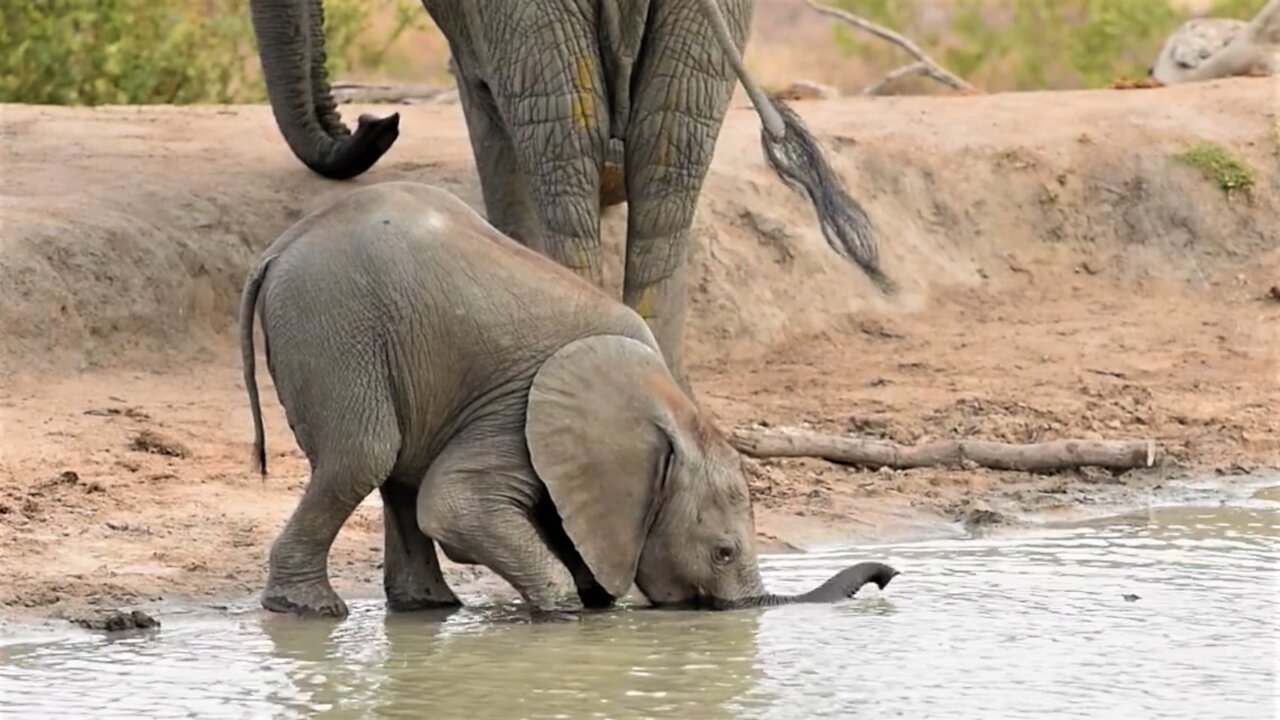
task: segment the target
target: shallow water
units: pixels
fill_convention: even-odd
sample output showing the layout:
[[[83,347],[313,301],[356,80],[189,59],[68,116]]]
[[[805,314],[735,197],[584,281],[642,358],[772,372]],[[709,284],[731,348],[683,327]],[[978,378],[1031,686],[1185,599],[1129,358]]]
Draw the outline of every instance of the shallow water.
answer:
[[[857,559],[885,559],[903,572],[882,595],[871,587],[847,603],[728,613],[616,611],[572,623],[528,624],[509,607],[469,607],[447,615],[386,616],[379,601],[354,602],[345,622],[302,621],[254,612],[208,617],[166,617],[161,631],[111,639],[82,633],[52,642],[0,644],[0,715],[6,719],[62,717],[127,718],[379,717],[490,718],[748,718],[883,717],[1276,718],[1278,707],[1280,496],[1273,490],[1246,502],[1160,509],[995,537],[863,546],[855,550],[766,558],[766,578],[777,591],[805,590]]]

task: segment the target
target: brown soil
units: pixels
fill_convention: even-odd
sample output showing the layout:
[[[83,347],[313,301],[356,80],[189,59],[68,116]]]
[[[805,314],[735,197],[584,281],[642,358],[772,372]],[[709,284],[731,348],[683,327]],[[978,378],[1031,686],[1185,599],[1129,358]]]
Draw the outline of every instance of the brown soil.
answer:
[[[759,422],[853,433],[909,443],[950,436],[1019,441],[1065,437],[1155,437],[1167,453],[1158,469],[1117,475],[1087,471],[1037,476],[967,468],[872,472],[801,460],[751,462],[761,537],[773,549],[837,538],[878,539],[1015,520],[1024,512],[1143,500],[1174,474],[1243,471],[1280,462],[1280,305],[1267,290],[1280,283],[1280,166],[1272,80],[1237,80],[1162,89],[796,102],[880,227],[884,262],[904,291],[891,301],[878,297],[864,276],[826,249],[807,204],[770,176],[760,157],[757,120],[748,108],[730,111],[695,229],[690,347],[699,397],[726,426]],[[262,379],[272,474],[264,481],[249,470],[250,423],[231,329],[243,274],[255,254],[303,212],[358,184],[405,178],[438,184],[481,206],[464,126],[457,106],[402,106],[402,138],[379,166],[355,183],[329,183],[309,173],[289,154],[265,107],[60,108],[0,106],[3,229],[0,245],[0,602],[8,614],[52,615],[161,600],[251,598],[264,580],[266,548],[295,504],[307,473],[266,377]],[[381,518],[374,497],[346,524],[331,558],[336,587],[348,597],[380,594]],[[1233,195],[1169,156],[1199,140],[1218,143],[1252,169],[1254,189]],[[464,594],[511,592],[487,573],[451,566],[451,577]],[[612,249],[626,223],[621,206],[604,223]]]

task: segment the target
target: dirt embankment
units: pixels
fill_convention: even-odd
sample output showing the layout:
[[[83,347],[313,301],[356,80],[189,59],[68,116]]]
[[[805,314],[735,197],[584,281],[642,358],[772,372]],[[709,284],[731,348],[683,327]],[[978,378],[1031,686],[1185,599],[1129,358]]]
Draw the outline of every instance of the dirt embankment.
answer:
[[[797,103],[880,228],[884,264],[905,290],[891,301],[878,297],[862,274],[827,251],[808,205],[770,176],[761,159],[754,113],[736,107],[727,121],[694,230],[690,349],[698,393],[725,426],[764,421],[916,442],[950,436],[1022,441],[1060,437],[1155,437],[1168,452],[1165,467],[1121,476],[1086,472],[1041,476],[962,469],[866,472],[812,461],[751,462],[761,534],[774,547],[836,537],[882,538],[958,521],[982,522],[1027,511],[1139,498],[1172,474],[1280,465],[1280,304],[1267,291],[1280,282],[1280,166],[1274,80],[1242,79],[1165,89]],[[306,210],[357,185],[403,178],[438,184],[481,206],[465,130],[458,107],[402,106],[401,140],[376,168],[353,184],[322,181],[293,160],[264,107],[65,109],[3,105],[0,259],[0,604],[49,614],[93,604],[249,595],[262,585],[266,548],[295,504],[307,472],[265,377],[262,381],[272,473],[265,482],[249,471],[250,426],[231,329],[244,271],[256,253]],[[343,594],[378,594],[382,520],[371,499],[339,535],[330,570]],[[1173,157],[1206,141],[1246,168],[1253,190],[1227,193],[1199,168]],[[502,588],[483,573],[450,568],[461,588]],[[605,221],[608,246],[616,249],[625,221],[625,208]]]

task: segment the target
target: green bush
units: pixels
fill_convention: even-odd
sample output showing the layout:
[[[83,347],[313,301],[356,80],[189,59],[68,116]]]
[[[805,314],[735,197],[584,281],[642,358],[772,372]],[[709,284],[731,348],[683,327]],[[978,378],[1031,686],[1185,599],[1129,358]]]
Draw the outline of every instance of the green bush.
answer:
[[[1210,143],[1197,143],[1184,151],[1171,156],[1174,161],[1197,168],[1207,178],[1216,184],[1221,190],[1229,195],[1237,192],[1250,193],[1254,186],[1254,178],[1250,169],[1220,146]]]
[[[939,21],[936,2],[925,0],[838,0],[837,5],[913,37],[934,59],[970,82],[989,90],[1019,90],[1104,86],[1118,77],[1142,78],[1168,35],[1187,18],[1164,0],[952,0]],[[885,71],[910,61],[899,49],[852,29],[837,27],[837,38],[851,53]],[[1258,0],[1217,0],[1210,12],[1211,16],[1249,18],[1258,11]]]
[[[0,102],[72,105],[252,102],[265,98],[246,0],[16,0],[0,3]],[[328,65],[337,74],[353,67],[374,68],[385,59],[386,48],[405,30],[426,23],[421,5],[413,0],[325,0]],[[379,6],[394,6],[395,22],[385,34],[368,39],[370,17]]]

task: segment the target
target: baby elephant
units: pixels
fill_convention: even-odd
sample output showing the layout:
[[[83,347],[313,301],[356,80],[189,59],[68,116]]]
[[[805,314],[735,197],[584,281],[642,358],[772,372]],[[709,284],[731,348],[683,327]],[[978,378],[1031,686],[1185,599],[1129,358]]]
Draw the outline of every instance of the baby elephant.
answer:
[[[385,540],[384,586],[390,610],[458,605],[441,574],[435,543],[455,562],[486,565],[511,584],[536,611],[554,613],[607,606],[635,585],[655,605],[722,609],[847,598],[869,581],[883,588],[897,572],[880,562],[855,565],[806,595],[783,596],[766,593],[758,570],[751,502],[739,455],[677,386],[643,318],[576,275],[499,233],[461,200],[441,189],[415,183],[391,182],[359,189],[299,220],[265,251],[247,279],[240,310],[242,360],[254,425],[254,457],[265,474],[264,436],[255,377],[254,314],[260,314],[267,364],[296,440],[310,463],[311,477],[300,502],[270,551],[269,574],[261,604],[270,610],[343,617],[348,610],[328,580],[327,559],[335,535],[360,502],[376,488],[382,493]]]

